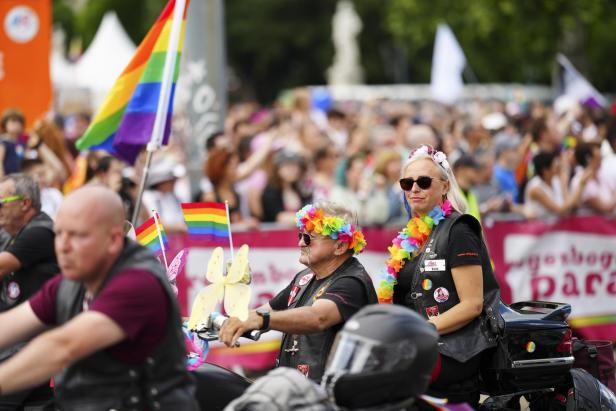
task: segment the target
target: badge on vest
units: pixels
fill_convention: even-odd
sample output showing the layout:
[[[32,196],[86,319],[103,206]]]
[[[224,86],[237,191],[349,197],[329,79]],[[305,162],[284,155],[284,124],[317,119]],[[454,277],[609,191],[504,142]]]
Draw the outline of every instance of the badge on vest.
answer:
[[[7,294],[10,300],[17,300],[21,293],[20,287],[18,283],[13,281],[8,283],[7,288]]]
[[[438,287],[434,292],[433,296],[435,300],[439,303],[441,303],[446,302],[449,298],[449,291],[444,287]]]
[[[307,364],[298,364],[297,366],[297,370],[301,373],[307,378],[309,373],[310,366]]]
[[[426,279],[422,280],[422,289],[426,291],[431,290],[433,285],[432,281],[429,279]]]
[[[294,300],[297,295],[298,291],[299,293],[300,287],[298,286],[293,286],[293,287],[289,295],[288,302],[288,306],[290,306]]]
[[[314,274],[312,273],[308,273],[301,277],[298,284],[299,286],[303,286],[309,283],[310,281],[314,276]]]
[[[436,317],[439,316],[439,311],[438,306],[434,305],[436,306],[427,307],[426,310],[426,314],[428,318]]]
[[[424,261],[424,265],[425,271],[431,271],[429,272],[440,271],[445,271],[446,267],[445,260],[443,259],[437,259],[433,260],[426,260]]]

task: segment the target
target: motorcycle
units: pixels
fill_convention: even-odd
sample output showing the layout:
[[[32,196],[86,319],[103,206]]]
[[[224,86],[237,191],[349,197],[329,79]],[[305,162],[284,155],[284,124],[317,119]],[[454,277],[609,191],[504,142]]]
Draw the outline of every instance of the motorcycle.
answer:
[[[571,312],[570,304],[536,301],[527,301],[506,305],[501,303],[500,311],[505,323],[498,346],[485,355],[481,367],[480,385],[482,393],[487,396],[478,410],[521,410],[520,399],[524,398],[530,410],[616,410],[616,396],[598,381],[583,370],[573,369],[572,332],[566,321]],[[232,400],[240,396],[252,382],[231,371],[214,365],[205,363],[193,372],[197,380],[197,396],[202,409],[221,410]],[[199,337],[209,342],[217,338],[217,332],[226,318],[218,314],[212,317],[196,331]],[[257,331],[242,336],[255,340],[261,336]],[[582,406],[582,399],[594,398]]]
[[[500,309],[505,325],[498,346],[487,355],[481,367],[482,392],[490,397],[482,404],[482,409],[519,409],[519,399],[523,396],[529,404],[531,410],[565,409],[569,391],[574,387],[570,371],[574,361],[572,349],[572,331],[566,321],[571,311],[571,306],[567,304],[537,301],[528,301],[506,305],[501,303]]]

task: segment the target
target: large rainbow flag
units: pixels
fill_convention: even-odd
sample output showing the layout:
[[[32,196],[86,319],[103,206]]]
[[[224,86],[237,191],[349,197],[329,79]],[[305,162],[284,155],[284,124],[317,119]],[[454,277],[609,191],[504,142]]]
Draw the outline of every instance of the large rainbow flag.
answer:
[[[220,242],[228,240],[229,236],[229,229],[225,203],[199,202],[194,203],[182,203],[181,205],[185,221],[187,225],[190,239],[199,241]]]
[[[167,5],[142,42],[128,65],[116,81],[89,127],[84,134],[77,142],[77,149],[104,149],[133,165],[142,147],[150,141],[161,91],[164,66],[169,47],[169,41],[176,0],[169,0]],[[180,59],[182,48],[188,0],[183,15],[179,42],[176,56],[164,134],[162,143],[166,144],[169,138],[175,85],[179,74]]]
[[[157,230],[155,217],[151,217],[135,230],[137,242],[149,249],[158,256],[161,256],[163,252]],[[159,217],[158,220],[158,225],[165,249],[168,250],[169,246],[166,233]]]

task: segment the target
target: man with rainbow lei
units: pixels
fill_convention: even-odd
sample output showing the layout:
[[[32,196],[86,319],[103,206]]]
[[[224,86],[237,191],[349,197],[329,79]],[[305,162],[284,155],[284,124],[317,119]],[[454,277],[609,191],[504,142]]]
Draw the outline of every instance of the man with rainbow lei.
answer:
[[[295,275],[287,287],[259,309],[251,311],[247,320],[243,322],[233,317],[226,321],[219,334],[219,339],[229,346],[233,346],[238,338],[246,331],[274,329],[284,333],[277,364],[297,369],[312,380],[319,382],[324,371],[325,363],[336,334],[345,322],[363,306],[377,302],[376,292],[368,274],[362,265],[354,256],[362,251],[366,244],[363,234],[354,222],[355,215],[345,207],[329,202],[321,202],[314,205],[310,203],[298,211],[296,223],[299,230],[300,263],[308,267]]]
[[[453,402],[465,402],[476,405],[480,397],[477,383],[481,353],[496,345],[496,333],[502,323],[498,310],[500,291],[491,267],[489,254],[483,239],[480,222],[466,212],[466,203],[459,193],[455,177],[444,153],[429,146],[423,146],[412,152],[404,165],[400,185],[404,193],[404,201],[410,220],[388,248],[390,256],[378,280],[378,297],[380,303],[401,304],[414,310],[427,319],[440,333],[439,360],[433,374],[428,394],[448,398]]]

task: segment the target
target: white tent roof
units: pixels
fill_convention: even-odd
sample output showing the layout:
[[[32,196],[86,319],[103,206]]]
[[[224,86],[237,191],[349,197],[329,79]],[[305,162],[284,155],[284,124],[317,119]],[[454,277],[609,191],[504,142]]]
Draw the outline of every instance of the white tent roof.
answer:
[[[91,90],[94,98],[94,108],[98,107],[117,78],[130,61],[135,52],[136,48],[124,30],[115,12],[107,12],[104,17],[92,42],[84,54],[76,64],[76,73],[77,85]]]

